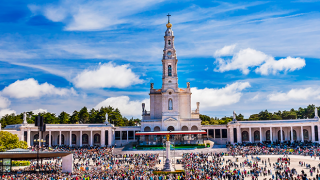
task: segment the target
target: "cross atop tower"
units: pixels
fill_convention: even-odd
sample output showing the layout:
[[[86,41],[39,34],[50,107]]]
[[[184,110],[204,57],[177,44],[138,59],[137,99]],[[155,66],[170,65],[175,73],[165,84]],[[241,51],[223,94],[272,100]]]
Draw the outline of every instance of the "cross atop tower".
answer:
[[[167,17],[168,15],[168,23],[170,23],[170,16],[172,16],[168,13]]]

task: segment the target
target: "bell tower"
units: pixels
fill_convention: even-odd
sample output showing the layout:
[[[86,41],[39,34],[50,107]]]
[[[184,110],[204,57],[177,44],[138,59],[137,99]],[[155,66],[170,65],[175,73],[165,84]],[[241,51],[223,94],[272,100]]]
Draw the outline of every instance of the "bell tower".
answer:
[[[164,39],[165,43],[163,53],[162,63],[163,67],[162,86],[162,91],[166,91],[167,89],[171,89],[178,90],[178,85],[177,66],[177,62],[178,62],[174,45],[174,37],[172,29],[172,25],[170,22],[170,16],[172,16],[168,14],[168,22],[166,25],[167,29],[165,33]]]

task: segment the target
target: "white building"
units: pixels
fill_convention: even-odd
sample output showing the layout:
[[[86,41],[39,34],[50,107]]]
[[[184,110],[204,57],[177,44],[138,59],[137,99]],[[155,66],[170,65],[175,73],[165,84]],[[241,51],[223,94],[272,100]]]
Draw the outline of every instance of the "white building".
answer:
[[[234,120],[226,125],[201,125],[201,121],[199,118],[199,102],[197,102],[197,109],[191,112],[191,98],[190,83],[187,83],[187,88],[183,89],[178,87],[178,83],[177,64],[178,60],[174,44],[174,37],[171,23],[168,22],[164,38],[165,43],[163,53],[162,63],[163,67],[162,80],[162,89],[154,89],[152,82],[150,89],[150,111],[147,111],[145,104],[142,104],[142,117],[141,126],[125,127],[115,127],[107,122],[103,124],[47,124],[46,131],[40,139],[46,139],[47,146],[56,145],[81,146],[91,146],[96,145],[103,146],[124,145],[128,143],[137,141],[136,132],[143,131],[147,132],[160,131],[188,131],[205,130],[207,133],[206,137],[218,144],[249,142],[280,141],[305,141],[320,142],[319,132],[320,122],[316,109],[315,117],[311,119],[279,120],[245,121],[237,121],[234,115]],[[25,119],[23,124],[11,125],[6,126],[3,130],[16,134],[30,146],[34,145],[34,139],[38,139],[38,128],[33,124],[27,124]]]

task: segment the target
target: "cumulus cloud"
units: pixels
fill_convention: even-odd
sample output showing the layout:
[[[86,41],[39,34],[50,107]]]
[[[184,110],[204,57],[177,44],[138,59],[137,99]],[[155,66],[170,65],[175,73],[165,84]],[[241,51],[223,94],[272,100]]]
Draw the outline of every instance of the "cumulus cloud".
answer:
[[[102,107],[106,107],[111,106],[114,108],[118,108],[120,111],[122,115],[129,117],[140,117],[142,113],[142,103],[145,103],[146,105],[146,110],[150,111],[150,101],[149,99],[145,99],[141,101],[137,100],[132,102],[128,96],[119,96],[117,97],[111,97],[101,102],[97,105],[96,104],[95,109],[98,109]]]
[[[127,87],[131,85],[144,83],[142,82],[144,81],[138,78],[140,77],[131,71],[133,70],[130,69],[128,64],[124,65],[120,65],[118,66],[112,63],[109,63],[105,64],[99,64],[99,68],[91,70],[87,69],[82,72],[75,77],[73,81],[76,87],[83,88],[108,88],[112,87],[121,88]]]
[[[221,49],[215,51],[214,55],[215,57],[226,56],[233,55],[234,50],[236,46],[235,43],[234,45],[226,46],[225,46]]]
[[[306,64],[304,59],[298,57],[296,58],[289,57],[282,59],[276,61],[273,57],[262,52],[254,49],[249,48],[245,49],[242,49],[238,52],[233,54],[232,59],[222,58],[222,56],[230,55],[234,48],[232,44],[232,46],[225,47],[221,49],[216,51],[215,56],[216,54],[216,61],[217,67],[214,71],[218,72],[222,72],[239,69],[243,74],[247,74],[250,72],[250,68],[256,68],[255,71],[258,75],[258,73],[262,75],[275,74],[282,71],[292,71],[297,70],[303,68]]]
[[[7,108],[10,104],[11,103],[7,98],[0,96],[0,109]]]
[[[196,102],[200,102],[200,106],[204,108],[208,108],[218,106],[228,105],[233,104],[239,102],[240,99],[242,95],[241,91],[251,86],[249,82],[235,82],[235,83],[228,85],[225,87],[220,89],[206,88],[205,89],[191,88],[192,96],[192,105],[194,106]]]
[[[269,95],[268,97],[270,101],[279,101],[296,100],[301,100],[316,99],[320,99],[320,88],[317,89],[309,87],[310,88],[298,89],[292,89],[289,91],[285,93],[281,92],[274,93]]]
[[[7,109],[4,109],[0,110],[0,118],[3,116],[7,115],[8,113],[8,115],[12,114],[16,114],[16,111],[15,110]]]
[[[43,109],[39,108],[41,109],[32,110],[33,114],[46,113],[47,113],[47,109]]]
[[[47,95],[58,95],[62,96],[70,94],[76,95],[76,93],[73,88],[69,89],[63,88],[56,88],[56,87],[52,85],[47,83],[39,84],[35,79],[31,78],[30,79],[22,80],[18,80],[15,82],[4,88],[2,92],[3,94],[13,98],[36,98]]]
[[[275,74],[280,71],[285,71],[285,72],[289,71],[293,71],[298,70],[302,68],[306,65],[305,60],[298,57],[297,58],[293,58],[289,56],[289,57],[283,59],[277,60],[275,60],[273,59],[266,62],[262,65],[254,70],[257,73],[263,74],[261,75]]]

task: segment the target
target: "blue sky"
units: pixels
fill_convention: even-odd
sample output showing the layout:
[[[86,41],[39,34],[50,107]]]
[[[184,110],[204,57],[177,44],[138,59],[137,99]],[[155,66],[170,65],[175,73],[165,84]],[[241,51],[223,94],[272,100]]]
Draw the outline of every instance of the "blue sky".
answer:
[[[320,2],[311,0],[289,1],[188,1],[143,0],[135,1],[130,0],[108,1],[22,1],[6,0],[0,4],[0,116],[9,113],[18,113],[34,110],[34,112],[45,110],[59,114],[62,110],[70,113],[84,106],[90,108],[108,105],[117,106],[126,117],[139,117],[142,102],[148,102],[148,94],[151,81],[155,84],[155,88],[161,88],[161,60],[164,43],[163,38],[166,27],[168,12],[171,16],[178,59],[179,87],[186,88],[186,82],[190,82],[193,94],[192,99],[193,109],[200,100],[200,113],[215,117],[231,116],[233,110],[248,116],[266,109],[273,111],[302,107],[312,104],[320,105],[320,82],[319,78],[320,52],[320,14],[318,10]]]

